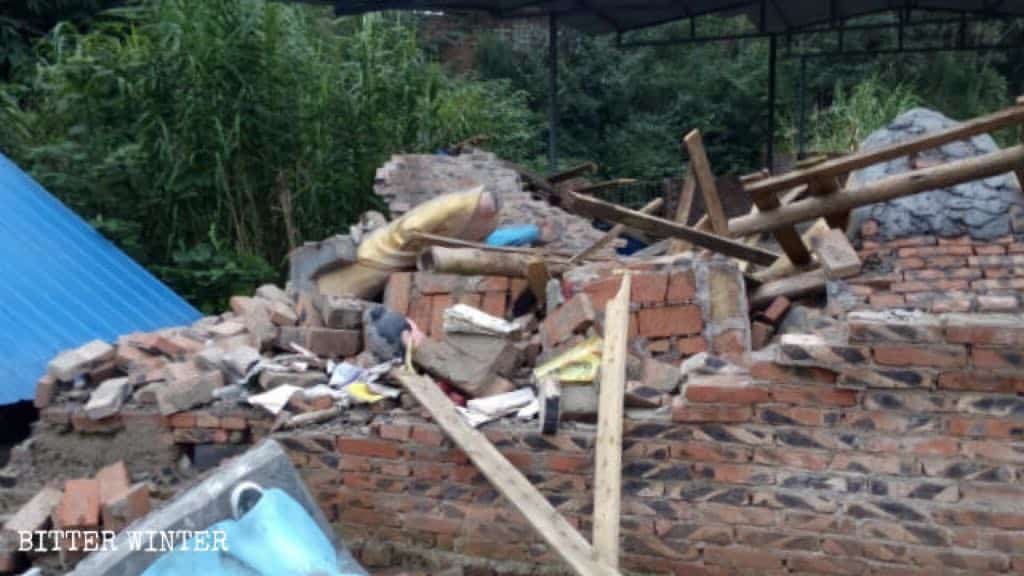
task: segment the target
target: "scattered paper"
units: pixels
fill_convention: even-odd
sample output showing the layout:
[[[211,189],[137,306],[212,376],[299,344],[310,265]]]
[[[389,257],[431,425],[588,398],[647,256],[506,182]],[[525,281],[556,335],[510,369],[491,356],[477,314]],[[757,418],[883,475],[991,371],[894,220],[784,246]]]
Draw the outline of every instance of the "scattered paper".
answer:
[[[262,407],[273,415],[278,415],[284,408],[295,393],[302,392],[303,389],[294,385],[284,384],[266,392],[248,397],[248,402],[252,405]]]

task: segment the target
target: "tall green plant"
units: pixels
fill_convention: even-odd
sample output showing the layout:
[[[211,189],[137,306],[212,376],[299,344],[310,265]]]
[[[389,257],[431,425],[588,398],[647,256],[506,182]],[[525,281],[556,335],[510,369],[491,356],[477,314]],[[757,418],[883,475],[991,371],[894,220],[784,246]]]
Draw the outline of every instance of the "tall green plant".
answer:
[[[877,129],[886,125],[899,114],[920,104],[920,99],[904,84],[886,85],[876,76],[871,77],[848,90],[844,88],[841,82],[837,82],[832,106],[815,112],[811,121],[812,129],[811,140],[813,149],[828,152],[846,152],[855,151],[866,136]]]
[[[40,61],[31,75],[4,89],[18,104],[6,110],[23,130],[19,137],[0,142],[43,184],[125,246],[135,246],[142,259],[183,292],[194,294],[196,285],[204,287],[195,302],[220,303],[243,277],[248,282],[263,280],[275,267],[279,270],[291,242],[305,238],[319,238],[342,229],[366,209],[380,205],[371,191],[375,170],[393,152],[429,152],[476,133],[491,133],[499,149],[515,150],[532,138],[523,96],[501,81],[483,82],[450,78],[423,54],[413,29],[377,15],[334,21],[318,10],[262,0],[155,0],[105,13],[86,34],[67,24],[59,25],[36,50]],[[236,272],[209,274],[213,268]]]

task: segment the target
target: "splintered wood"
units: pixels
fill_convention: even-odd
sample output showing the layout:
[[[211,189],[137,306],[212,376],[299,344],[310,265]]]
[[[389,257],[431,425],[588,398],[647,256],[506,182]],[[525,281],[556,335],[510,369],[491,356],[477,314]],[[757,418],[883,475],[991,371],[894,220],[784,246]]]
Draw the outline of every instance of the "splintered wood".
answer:
[[[832,279],[841,279],[856,275],[860,272],[862,265],[860,258],[843,231],[833,228],[816,238],[812,243],[812,247],[827,278]]]

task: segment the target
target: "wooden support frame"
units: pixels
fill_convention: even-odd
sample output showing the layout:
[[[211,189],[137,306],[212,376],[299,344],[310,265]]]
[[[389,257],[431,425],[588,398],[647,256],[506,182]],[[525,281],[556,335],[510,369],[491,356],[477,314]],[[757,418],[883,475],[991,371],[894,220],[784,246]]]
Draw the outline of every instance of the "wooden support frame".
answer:
[[[683,181],[681,188],[674,218],[675,222],[687,226],[692,209],[692,205],[697,186],[691,163],[688,171]],[[677,254],[690,249],[691,243],[678,239],[672,239],[668,252],[670,254]]]
[[[574,264],[590,256],[616,239],[628,228],[622,224],[616,224],[599,239],[590,246],[582,250],[571,258],[568,263],[570,265]],[[648,214],[652,214],[660,208],[665,201],[661,198],[656,198],[640,209],[639,213]]]
[[[803,242],[799,233],[793,226],[779,228],[772,233],[791,263],[795,266],[805,266],[811,262],[810,253]],[[760,193],[754,195],[752,199],[758,210],[762,213],[770,212],[781,207],[781,202],[774,193]]]
[[[803,170],[798,170],[752,183],[747,188],[748,193],[776,193],[820,179],[841,176],[871,165],[909,155],[913,153],[938,147],[947,143],[968,138],[1018,124],[1024,123],[1024,102],[1018,101],[1015,106],[962,123],[942,131],[924,135],[915,139],[885,146],[825,161]]]
[[[690,157],[691,166],[701,190],[707,214],[711,223],[711,228],[718,236],[730,237],[728,220],[720,201],[714,176],[703,144],[701,132],[695,129],[688,133],[684,138],[684,142]]]
[[[672,237],[684,239],[694,244],[720,253],[724,255],[762,265],[769,265],[778,257],[776,253],[759,248],[748,246],[741,242],[709,233],[664,219],[651,216],[591,197],[570,192],[563,197],[563,208],[576,213],[617,223],[660,237]]]
[[[622,439],[627,349],[630,315],[629,311],[631,287],[631,277],[627,271],[622,277],[618,293],[606,306],[598,410],[595,463],[593,529],[592,543],[597,560],[613,569],[618,569],[621,497]]]
[[[812,196],[769,212],[738,217],[730,221],[730,228],[737,237],[772,231],[837,212],[848,211],[860,206],[889,200],[929,190],[947,187],[1020,169],[1024,164],[1024,145],[1018,145],[1000,151],[892,176],[851,189],[845,189],[827,196]]]
[[[593,549],[580,534],[547,500],[494,446],[486,437],[463,420],[451,402],[431,378],[396,369],[390,372],[391,377],[401,383],[431,415],[434,420],[501,494],[519,511],[556,554],[560,556],[577,576],[619,576],[618,571],[595,558]]]

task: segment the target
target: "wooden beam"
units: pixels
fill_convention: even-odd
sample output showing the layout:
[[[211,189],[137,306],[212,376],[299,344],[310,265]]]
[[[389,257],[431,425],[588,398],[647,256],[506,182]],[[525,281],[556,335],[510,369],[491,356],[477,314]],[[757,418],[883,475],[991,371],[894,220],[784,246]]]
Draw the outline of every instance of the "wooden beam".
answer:
[[[435,381],[427,377],[396,369],[390,372],[391,377],[398,381],[430,414],[435,421],[500,493],[519,511],[556,554],[560,556],[577,576],[618,576],[618,571],[594,559],[593,549],[579,533],[547,500],[494,446],[486,437],[463,420],[449,399],[443,394]]]
[[[953,141],[961,140],[1024,122],[1024,104],[1018,102],[1016,106],[962,123],[942,131],[924,135],[915,139],[860,152],[820,163],[808,169],[796,171],[752,183],[748,188],[748,193],[779,192],[820,178],[837,177],[874,164],[906,156],[916,152],[932,149]]]
[[[599,218],[607,221],[619,223],[655,236],[681,238],[694,244],[723,254],[731,257],[761,265],[770,265],[778,255],[772,252],[758,248],[747,246],[741,242],[711,234],[657,217],[647,215],[591,197],[570,192],[564,196],[563,208],[567,210],[594,218]]]
[[[717,187],[703,143],[701,134],[699,130],[693,130],[684,137],[684,142],[690,157],[691,166],[694,170],[697,182],[700,187],[705,204],[706,212],[711,222],[712,230],[720,236],[729,236],[728,220],[722,207],[717,191]]]
[[[803,266],[811,262],[810,254],[803,242],[798,231],[792,225],[774,231],[773,235],[791,263],[796,266]],[[775,193],[759,193],[752,197],[753,201],[760,213],[768,213],[781,207],[781,203]]]
[[[589,194],[601,190],[608,188],[632,184],[638,182],[634,179],[628,178],[620,178],[588,185],[574,189],[576,192]]]
[[[674,220],[675,222],[687,226],[692,208],[692,204],[696,189],[696,181],[693,173],[692,162],[691,166],[684,178],[677,205]],[[678,239],[672,239],[668,252],[670,254],[677,254],[685,251],[689,249],[691,245],[686,241]]]
[[[587,173],[597,171],[597,165],[592,162],[586,162],[581,164],[560,172],[551,175],[546,178],[547,182],[553,185],[581,176]]]
[[[599,239],[590,246],[584,249],[572,257],[569,261],[570,266],[588,257],[604,247],[619,237],[628,228],[622,224],[616,224]],[[640,209],[639,213],[648,214],[653,214],[657,209],[661,207],[664,201],[662,198],[656,198]]]
[[[850,277],[859,274],[863,265],[859,256],[847,238],[845,231],[835,228],[831,228],[810,244],[827,278],[832,279],[840,279]]]
[[[1024,144],[984,155],[892,176],[851,189],[846,189],[827,196],[813,196],[781,207],[771,212],[738,217],[730,221],[730,228],[736,236],[740,236],[772,231],[804,221],[870,204],[989,177],[1019,169],[1024,165]]]
[[[809,184],[809,194],[816,196],[821,196],[826,197],[839,191],[841,187],[836,176],[815,181]],[[825,219],[830,227],[840,229],[845,232],[849,221],[850,211],[846,210],[825,215]]]
[[[629,311],[631,286],[631,277],[627,272],[623,275],[617,295],[606,304],[599,396],[595,462],[593,530],[592,538],[596,559],[612,569],[618,569],[621,495],[622,442],[627,348],[630,315]]]
[[[777,280],[764,283],[752,292],[749,297],[749,306],[754,309],[766,306],[780,296],[785,296],[791,299],[797,297],[824,291],[826,286],[826,277],[824,271],[819,268],[811,271],[798,274]]]
[[[493,275],[525,278],[529,279],[530,267],[538,263],[543,266],[543,272],[546,278],[548,273],[559,276],[569,269],[569,261],[552,258],[545,258],[539,255],[529,255],[513,253],[491,252],[467,248],[453,248],[438,246],[430,246],[421,251],[417,258],[417,269],[427,272],[473,276],[482,275]]]
[[[1018,185],[1021,190],[1024,190],[1024,166],[1023,166],[1014,171],[1018,181]],[[1021,126],[1019,136],[1020,142],[1024,145],[1024,126]],[[1019,106],[1024,106],[1024,95],[1017,97],[1016,104]]]

